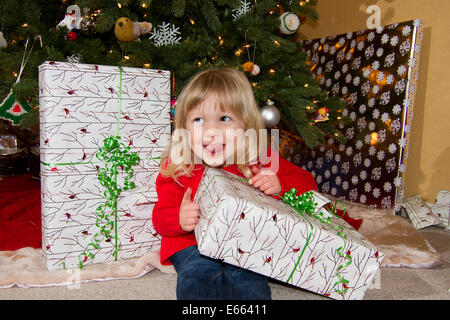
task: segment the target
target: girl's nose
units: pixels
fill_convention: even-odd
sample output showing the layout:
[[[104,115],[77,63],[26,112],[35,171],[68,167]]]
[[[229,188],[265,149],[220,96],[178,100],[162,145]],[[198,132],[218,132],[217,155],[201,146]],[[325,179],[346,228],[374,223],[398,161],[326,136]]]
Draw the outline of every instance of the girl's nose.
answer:
[[[220,135],[221,133],[220,129],[215,126],[217,125],[207,123],[203,126],[202,131],[203,129],[203,136],[206,137],[214,137]]]

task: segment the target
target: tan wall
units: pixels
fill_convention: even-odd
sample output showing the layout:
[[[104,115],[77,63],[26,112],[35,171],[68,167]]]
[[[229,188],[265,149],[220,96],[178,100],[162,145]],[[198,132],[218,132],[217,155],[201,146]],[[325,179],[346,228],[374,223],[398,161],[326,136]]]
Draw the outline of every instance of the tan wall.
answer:
[[[381,25],[385,25],[415,19],[421,19],[424,24],[424,34],[419,69],[419,79],[414,108],[414,116],[411,128],[410,146],[405,179],[405,196],[419,194],[426,200],[434,202],[435,197],[440,189],[450,190],[450,0],[444,0],[318,0],[317,10],[320,18],[316,22],[306,21],[299,30],[299,39],[312,39],[330,35],[366,29],[366,21],[370,15],[366,11],[367,7],[374,4],[381,8]]]

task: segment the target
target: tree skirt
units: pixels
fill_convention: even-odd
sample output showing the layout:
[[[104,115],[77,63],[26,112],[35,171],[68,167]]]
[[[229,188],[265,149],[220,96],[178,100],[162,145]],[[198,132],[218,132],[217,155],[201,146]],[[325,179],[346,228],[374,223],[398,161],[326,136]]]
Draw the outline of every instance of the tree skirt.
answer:
[[[353,218],[364,219],[358,231],[363,235],[379,249],[385,254],[385,256],[380,267],[432,268],[441,264],[440,255],[431,245],[413,226],[408,219],[398,216],[392,215],[392,210],[374,209],[369,209],[365,206],[360,204],[344,201],[346,208]]]
[[[86,266],[81,269],[48,271],[44,263],[44,254],[41,247],[40,181],[27,174],[14,176],[9,176],[0,181],[0,288],[8,288],[16,285],[21,287],[61,286],[94,281],[129,278],[136,278],[142,276],[156,268],[165,273],[175,273],[173,266],[161,266],[159,251],[151,252],[143,257]]]
[[[160,264],[160,256],[159,251],[152,252],[142,257],[99,264],[95,264],[86,266],[81,269],[63,269],[51,271],[47,270],[44,263],[44,255],[42,250],[29,247],[25,247],[14,251],[4,251],[0,252],[0,288],[7,288],[15,286],[28,288],[33,287],[58,286],[73,286],[77,284],[95,281],[103,281],[117,279],[127,279],[140,277],[157,268],[163,273],[176,274],[175,269],[171,266],[164,266]]]
[[[40,180],[32,178],[31,174],[22,174],[24,175],[9,176],[0,181],[0,251],[9,250],[16,250],[24,247],[41,248],[41,229],[40,186]]]

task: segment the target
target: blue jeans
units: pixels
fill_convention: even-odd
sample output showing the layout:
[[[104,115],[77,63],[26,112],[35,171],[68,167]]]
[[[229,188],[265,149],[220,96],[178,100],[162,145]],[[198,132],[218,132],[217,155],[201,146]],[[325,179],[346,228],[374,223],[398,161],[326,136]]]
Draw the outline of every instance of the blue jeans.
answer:
[[[214,259],[209,258],[200,254],[196,245],[185,248],[173,255],[169,258],[178,273],[176,293],[178,300],[208,300],[212,299],[223,300],[233,299],[234,300],[271,300],[271,295],[270,288],[268,284],[268,278],[253,272],[230,265]]]

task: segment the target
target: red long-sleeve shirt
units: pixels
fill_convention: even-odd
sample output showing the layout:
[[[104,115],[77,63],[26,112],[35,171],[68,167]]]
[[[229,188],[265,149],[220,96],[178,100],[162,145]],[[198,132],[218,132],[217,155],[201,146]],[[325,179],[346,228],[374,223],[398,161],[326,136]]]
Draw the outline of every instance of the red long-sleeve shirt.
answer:
[[[156,186],[158,197],[158,201],[153,210],[152,219],[155,230],[162,236],[160,253],[162,265],[167,265],[171,264],[169,258],[173,254],[187,247],[197,244],[195,237],[194,232],[186,232],[181,229],[179,222],[179,212],[182,199],[186,190],[190,187],[192,190],[192,198],[194,197],[203,174],[204,170],[204,166],[199,164],[194,168],[192,177],[183,176],[178,178],[180,185],[175,182],[173,178],[164,177],[159,173],[156,182]],[[281,194],[295,187],[300,194],[310,190],[317,190],[317,185],[311,173],[300,168],[275,154],[279,159],[279,169],[276,173],[282,188]],[[235,164],[222,168],[227,171],[243,177]],[[264,166],[266,168],[269,164]]]

